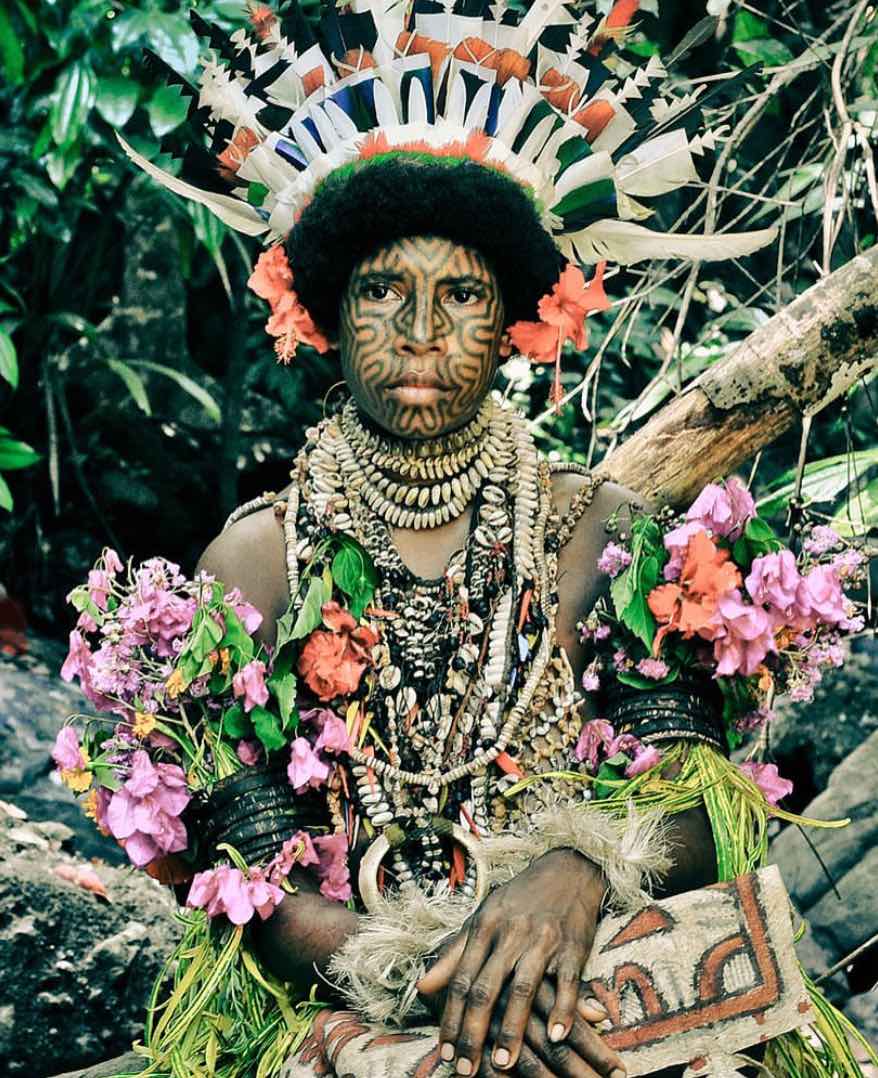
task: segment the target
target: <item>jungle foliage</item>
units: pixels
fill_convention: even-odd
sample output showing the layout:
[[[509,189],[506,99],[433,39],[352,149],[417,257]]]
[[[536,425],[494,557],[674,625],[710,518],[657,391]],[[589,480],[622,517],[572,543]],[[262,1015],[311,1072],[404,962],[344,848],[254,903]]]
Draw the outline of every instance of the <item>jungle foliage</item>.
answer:
[[[64,596],[107,542],[138,558],[161,553],[190,567],[232,506],[264,489],[284,486],[291,456],[336,389],[338,370],[332,359],[310,355],[289,368],[278,367],[263,328],[267,311],[244,285],[259,245],[230,232],[209,215],[158,190],[128,164],[113,135],[119,129],[140,152],[153,157],[182,121],[180,95],[162,84],[141,59],[145,45],[184,75],[196,69],[199,46],[186,17],[189,4],[170,0],[9,0],[0,9],[0,502],[0,579],[40,625],[65,631]],[[748,228],[780,223],[781,240],[745,263],[651,266],[607,277],[614,308],[594,321],[588,355],[568,357],[564,383],[572,398],[558,418],[544,412],[549,376],[512,364],[502,385],[535,417],[544,447],[596,462],[673,394],[819,277],[875,243],[877,193],[872,155],[877,106],[878,17],[863,5],[815,0],[764,0],[760,7],[710,0],[715,23],[696,31],[692,49],[672,70],[677,79],[732,72],[759,60],[766,69],[720,102],[711,119],[729,139],[700,165],[705,182],[661,210],[660,228]],[[803,492],[822,511],[858,529],[878,521],[878,475],[872,391],[863,384],[816,422],[810,434]],[[635,54],[669,53],[704,17],[700,5],[644,0],[630,47]],[[799,431],[762,454],[753,482],[780,520],[796,484]],[[196,5],[204,17],[229,29],[245,21],[241,0],[205,0]]]

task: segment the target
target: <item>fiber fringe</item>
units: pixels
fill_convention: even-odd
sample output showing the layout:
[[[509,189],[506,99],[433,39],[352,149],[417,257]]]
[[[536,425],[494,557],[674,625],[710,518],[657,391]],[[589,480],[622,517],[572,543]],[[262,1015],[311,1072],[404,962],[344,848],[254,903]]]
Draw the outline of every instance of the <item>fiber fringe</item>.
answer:
[[[366,1020],[397,1027],[430,1015],[414,987],[443,942],[458,932],[474,910],[473,900],[442,888],[428,895],[411,885],[381,900],[381,909],[360,919],[360,928],[331,959],[327,974],[347,1001]],[[655,878],[670,866],[660,813],[637,813],[631,806],[626,817],[611,817],[590,803],[568,804],[559,799],[531,818],[532,831],[522,836],[507,832],[482,839],[490,888],[510,880],[543,854],[558,848],[573,848],[602,868],[608,884],[605,902],[616,909],[634,910],[649,900],[648,890]]]

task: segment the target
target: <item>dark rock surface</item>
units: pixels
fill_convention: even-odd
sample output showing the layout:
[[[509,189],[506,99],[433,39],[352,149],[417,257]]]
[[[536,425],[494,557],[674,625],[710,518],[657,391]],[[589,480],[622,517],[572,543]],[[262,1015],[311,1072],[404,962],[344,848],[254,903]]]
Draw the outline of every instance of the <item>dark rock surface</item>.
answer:
[[[64,824],[29,820],[14,802],[0,803],[0,968],[5,975],[0,982],[0,1073],[41,1078],[126,1052],[141,1032],[145,1004],[153,983],[177,938],[170,894],[143,873],[98,862],[93,864],[66,851],[75,835]],[[107,898],[86,888],[96,878],[106,888]]]

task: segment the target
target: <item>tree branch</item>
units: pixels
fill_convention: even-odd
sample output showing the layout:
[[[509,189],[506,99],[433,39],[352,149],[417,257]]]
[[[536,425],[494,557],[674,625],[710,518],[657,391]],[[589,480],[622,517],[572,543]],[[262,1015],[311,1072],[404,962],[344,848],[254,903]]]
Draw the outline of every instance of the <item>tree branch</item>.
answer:
[[[732,471],[804,417],[816,414],[878,364],[878,248],[873,248],[823,278],[742,342],[732,354],[709,369],[601,463],[597,471],[651,499],[674,506],[690,501],[706,482]]]

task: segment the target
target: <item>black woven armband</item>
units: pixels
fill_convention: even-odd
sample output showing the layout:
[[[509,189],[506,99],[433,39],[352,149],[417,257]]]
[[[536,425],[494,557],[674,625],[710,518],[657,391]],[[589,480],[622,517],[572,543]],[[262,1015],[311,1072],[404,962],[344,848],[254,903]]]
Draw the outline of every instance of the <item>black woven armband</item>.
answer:
[[[722,697],[712,682],[678,681],[665,686],[648,689],[627,688],[620,685],[608,694],[607,718],[617,732],[629,733],[647,744],[667,740],[685,740],[706,743],[727,754],[728,748],[722,721]]]

